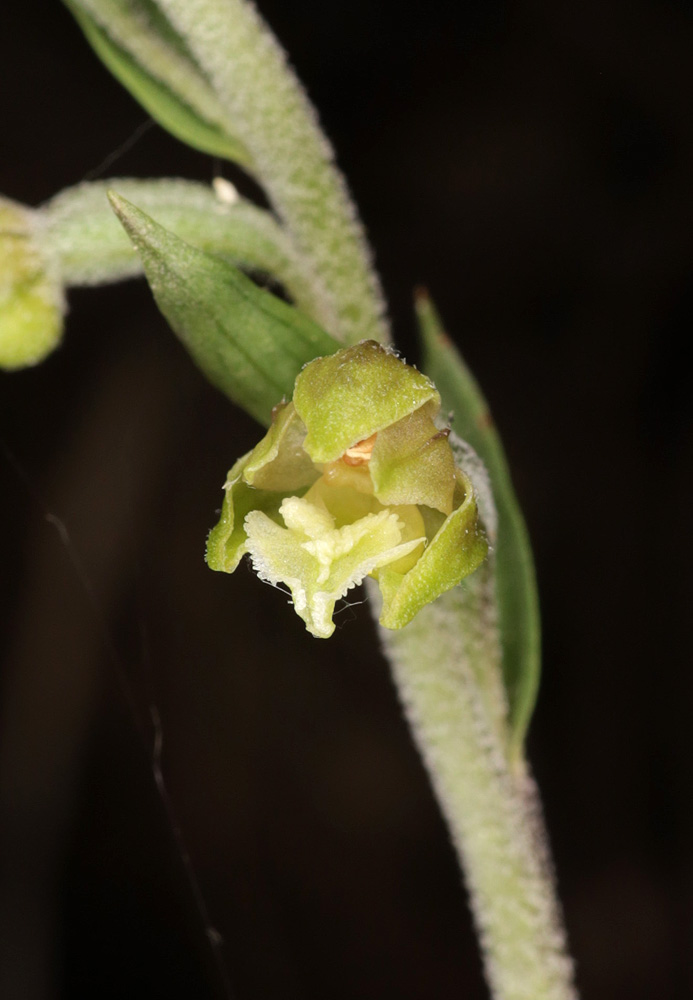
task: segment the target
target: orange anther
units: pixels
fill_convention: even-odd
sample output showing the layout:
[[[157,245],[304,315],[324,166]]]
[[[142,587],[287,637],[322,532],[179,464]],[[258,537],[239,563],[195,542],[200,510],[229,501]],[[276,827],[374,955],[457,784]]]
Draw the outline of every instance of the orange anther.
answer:
[[[342,461],[349,466],[361,466],[367,464],[370,460],[377,436],[377,432],[367,438],[360,441],[346,450],[342,457]]]

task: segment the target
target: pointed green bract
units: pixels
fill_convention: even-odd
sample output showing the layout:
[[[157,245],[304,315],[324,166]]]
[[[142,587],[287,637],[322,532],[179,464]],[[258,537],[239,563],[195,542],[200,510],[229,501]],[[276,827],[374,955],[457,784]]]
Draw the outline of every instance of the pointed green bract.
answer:
[[[434,402],[436,411],[439,404],[439,397],[431,381],[415,369],[404,364],[394,353],[373,341],[364,341],[335,355],[316,359],[297,377],[294,398],[296,409],[308,429],[304,448],[315,462],[327,462],[337,459],[349,447],[412,413],[427,403]]]
[[[290,396],[296,375],[302,366],[319,354],[329,354],[339,347],[320,327],[297,310],[258,286],[237,269],[216,257],[198,250],[174,236],[125,199],[112,192],[109,196],[114,209],[140,256],[146,276],[160,310],[209,380],[263,424],[269,424],[273,406],[284,397]]]
[[[478,385],[450,340],[444,332],[439,317],[427,296],[419,295],[416,304],[424,351],[425,369],[434,380],[441,394],[443,406],[453,412],[455,431],[476,450],[488,470],[498,515],[498,535],[495,547],[495,585],[502,650],[502,670],[509,705],[510,755],[514,757],[521,755],[527,730],[536,701],[540,672],[540,626],[538,600],[533,558],[527,530],[514,491],[501,441],[492,421],[488,405]]]
[[[42,232],[41,247],[54,263],[64,286],[97,285],[140,275],[143,271],[141,261],[109,204],[106,191],[112,189],[155,219],[170,232],[201,250],[217,255],[245,271],[269,276],[283,287],[294,305],[322,325],[319,303],[313,294],[310,276],[287,235],[272,214],[231,191],[231,200],[221,200],[213,186],[179,179],[144,180],[117,176],[107,181],[84,182],[63,191],[38,209]]]

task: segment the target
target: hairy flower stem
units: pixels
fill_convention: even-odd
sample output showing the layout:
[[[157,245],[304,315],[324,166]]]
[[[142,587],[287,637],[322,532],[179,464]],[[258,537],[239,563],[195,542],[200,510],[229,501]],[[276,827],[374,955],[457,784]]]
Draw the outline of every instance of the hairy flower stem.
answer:
[[[347,345],[368,337],[382,342],[389,339],[379,281],[371,265],[368,245],[343,177],[335,165],[333,151],[318,124],[316,113],[290,67],[282,49],[253,6],[243,0],[158,0],[159,7],[186,43],[199,65],[203,67],[216,95],[227,114],[230,127],[252,158],[252,173],[261,184],[279,218],[289,232],[298,252],[312,268],[316,293],[320,289],[324,298],[323,313],[332,310],[333,316],[326,328],[331,335]]]
[[[143,180],[117,177],[109,180],[81,184],[63,191],[35,212],[42,228],[42,246],[65,286],[99,285],[143,274],[142,262],[108,202],[107,191],[112,190],[132,201],[170,231],[198,248],[217,254],[244,269],[269,275],[282,284],[299,307],[320,321],[319,302],[312,293],[311,277],[298,257],[288,236],[269,212],[233,194],[235,201],[222,202],[210,186],[178,179]]]
[[[485,656],[480,632],[476,636],[450,627],[462,610],[454,606],[478,600],[474,577],[423,610],[412,623],[397,633],[381,629],[381,637],[414,738],[426,766],[462,866],[481,945],[486,975],[494,1000],[576,1000],[572,963],[568,956],[536,787],[524,763],[510,765],[502,732],[491,708],[488,689],[476,670]]]

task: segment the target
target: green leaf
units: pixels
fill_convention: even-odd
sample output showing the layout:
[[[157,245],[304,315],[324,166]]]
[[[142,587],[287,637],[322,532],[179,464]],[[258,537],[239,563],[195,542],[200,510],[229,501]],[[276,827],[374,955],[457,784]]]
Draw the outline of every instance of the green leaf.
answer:
[[[285,397],[290,398],[296,377],[303,365],[320,355],[334,353],[340,346],[316,324],[297,310],[258,286],[233,266],[180,240],[119,195],[111,191],[108,198],[141,258],[146,276],[160,310],[201,369],[212,383],[264,425],[269,424],[273,407]]]
[[[243,144],[230,135],[219,123],[208,118],[185,99],[185,85],[182,94],[177,92],[163,80],[158,78],[122,45],[113,39],[85,9],[71,0],[65,0],[93,50],[116,78],[160,125],[181,141],[205,153],[227,159],[247,168],[251,166],[251,157]],[[170,60],[173,65],[183,59],[173,48],[170,53]],[[177,79],[177,74],[171,73],[171,79]],[[207,86],[202,80],[200,86]]]
[[[503,675],[509,706],[509,748],[511,759],[521,755],[525,737],[536,700],[540,673],[540,621],[534,565],[527,529],[517,501],[500,437],[493,424],[488,405],[477,383],[444,330],[434,307],[425,293],[418,293],[416,307],[424,351],[424,369],[440,392],[444,409],[453,410],[455,432],[473,447],[487,467],[498,514],[498,532],[496,548],[496,590],[501,638]]]

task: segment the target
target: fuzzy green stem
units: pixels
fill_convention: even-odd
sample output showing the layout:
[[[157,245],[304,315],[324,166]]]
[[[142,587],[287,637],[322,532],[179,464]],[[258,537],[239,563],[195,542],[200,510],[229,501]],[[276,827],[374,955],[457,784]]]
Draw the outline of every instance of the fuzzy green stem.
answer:
[[[494,563],[494,598],[497,603],[502,652],[501,670],[508,698],[510,757],[521,758],[528,727],[536,701],[541,668],[541,630],[536,579],[530,539],[513,486],[501,439],[494,425],[488,404],[475,379],[445,331],[439,315],[427,293],[418,289],[416,296],[416,310],[423,340],[424,370],[434,381],[443,401],[443,406],[453,412],[455,432],[473,448],[483,461],[492,487],[493,501],[498,520]]]
[[[251,155],[254,175],[263,186],[277,214],[289,232],[300,255],[309,263],[324,303],[323,311],[332,310],[332,319],[325,325],[329,333],[346,344],[369,338],[381,341],[389,339],[383,316],[384,309],[379,283],[372,267],[366,241],[343,178],[334,163],[332,149],[318,126],[316,115],[277,42],[251,4],[240,0],[158,0],[158,5],[182,38],[203,70],[233,124],[233,133]]]
[[[535,784],[523,763],[509,764],[506,742],[474,665],[484,653],[484,630],[462,632],[457,625],[463,617],[471,621],[474,602],[483,602],[483,592],[475,576],[422,611],[412,623],[397,633],[381,630],[382,643],[390,661],[402,704],[424,761],[461,862],[482,947],[485,970],[494,1000],[576,1000],[572,964],[568,954]]]
[[[290,240],[270,213],[240,198],[234,200],[233,188],[225,187],[231,196],[228,202],[222,200],[206,185],[176,179],[144,180],[114,178],[106,181],[82,184],[63,191],[36,212],[42,223],[42,249],[53,260],[64,286],[105,284],[142,274],[142,263],[111,207],[106,194],[110,188],[126,197],[171,232],[202,250],[214,253],[245,269],[267,274],[282,284],[300,309],[320,320],[320,301],[315,298],[311,281]]]
[[[208,82],[168,23],[149,0],[65,0],[92,46],[109,68],[159,122],[184,141],[217,155],[229,157],[246,168],[251,168],[251,158],[230,130],[225,110]],[[214,145],[192,141],[195,131],[179,131],[181,107],[201,124],[217,133]],[[159,88],[163,88],[166,98],[163,105]],[[153,80],[159,92],[152,93]]]

